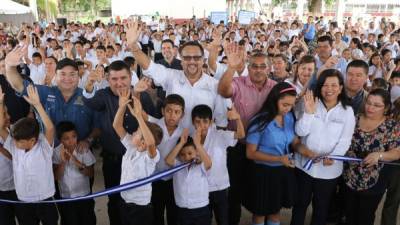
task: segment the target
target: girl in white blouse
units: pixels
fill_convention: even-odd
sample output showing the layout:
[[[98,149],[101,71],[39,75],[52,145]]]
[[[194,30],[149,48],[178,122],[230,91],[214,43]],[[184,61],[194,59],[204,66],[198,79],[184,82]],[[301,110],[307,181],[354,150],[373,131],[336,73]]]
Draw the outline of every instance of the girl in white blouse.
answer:
[[[309,170],[304,169],[303,165],[309,160],[317,157],[331,155],[344,155],[347,151],[350,145],[355,125],[355,119],[353,111],[347,102],[342,75],[338,70],[333,69],[329,69],[322,72],[318,79],[314,97],[311,91],[307,91],[304,97],[304,111],[296,123],[295,131],[301,138],[302,143],[307,146],[306,150],[296,153],[295,157],[297,189],[297,198],[293,209],[291,225],[300,225],[304,224],[304,220],[309,203],[312,201],[313,208],[312,225],[325,225],[327,212],[329,207],[330,197],[336,186],[337,178],[342,174],[343,166],[342,162],[328,159],[316,160]]]

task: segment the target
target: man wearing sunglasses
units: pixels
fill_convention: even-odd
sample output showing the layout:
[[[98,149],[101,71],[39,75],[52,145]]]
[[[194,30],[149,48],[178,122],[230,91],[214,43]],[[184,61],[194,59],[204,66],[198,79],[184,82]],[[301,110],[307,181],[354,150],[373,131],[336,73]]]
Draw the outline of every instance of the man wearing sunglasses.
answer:
[[[166,95],[174,94],[178,94],[184,98],[185,102],[185,114],[183,120],[183,126],[187,128],[192,128],[191,117],[191,111],[196,105],[205,104],[212,108],[214,115],[224,115],[224,100],[217,92],[218,81],[211,77],[203,73],[202,68],[203,65],[204,51],[203,47],[197,42],[188,42],[182,45],[179,50],[179,53],[182,59],[181,63],[183,70],[169,69],[162,65],[154,63],[146,54],[141,51],[138,45],[138,39],[140,35],[141,25],[136,21],[132,21],[127,24],[127,33],[128,43],[136,60],[140,66],[144,69],[143,73],[153,79],[155,85],[160,86],[166,91]],[[223,121],[216,121],[217,125]]]

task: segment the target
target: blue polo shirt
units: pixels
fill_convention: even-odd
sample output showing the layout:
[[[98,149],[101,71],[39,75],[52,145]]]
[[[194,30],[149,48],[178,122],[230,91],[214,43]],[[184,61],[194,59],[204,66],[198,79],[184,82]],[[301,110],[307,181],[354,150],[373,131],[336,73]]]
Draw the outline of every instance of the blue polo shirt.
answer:
[[[304,38],[305,38],[309,40],[313,40],[316,34],[316,31],[315,26],[313,23],[311,26],[308,32],[306,32],[308,28],[308,26],[309,26],[311,25],[305,24],[303,28],[304,33],[305,31]]]
[[[42,85],[35,85],[36,89],[37,88],[40,100],[46,112],[52,121],[55,127],[60,121],[70,121],[74,123],[77,129],[78,136],[78,140],[81,140],[87,138],[91,132],[93,127],[94,112],[88,107],[84,104],[83,100],[82,89],[77,87],[72,97],[66,102],[60,90],[56,87],[50,87]],[[22,94],[26,96],[27,92],[26,87],[31,83],[27,81],[24,81],[24,90]],[[60,142],[56,141],[55,146]]]
[[[295,137],[295,133],[294,128],[295,122],[293,113],[289,111],[284,117],[284,126],[280,127],[275,120],[271,121],[261,132],[256,130],[257,125],[250,127],[248,134],[246,139],[247,143],[252,144],[258,145],[257,150],[263,153],[276,156],[282,156],[290,153],[289,149],[290,145]],[[270,166],[283,166],[280,162],[255,161],[256,163],[263,164]]]

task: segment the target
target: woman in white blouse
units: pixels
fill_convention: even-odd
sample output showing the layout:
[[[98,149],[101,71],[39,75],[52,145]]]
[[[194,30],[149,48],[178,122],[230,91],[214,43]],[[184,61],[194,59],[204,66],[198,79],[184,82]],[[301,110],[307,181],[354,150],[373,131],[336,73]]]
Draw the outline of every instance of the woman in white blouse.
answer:
[[[303,168],[304,164],[309,160],[320,156],[337,155],[344,155],[349,148],[354,130],[355,124],[355,117],[352,109],[347,102],[342,75],[338,70],[333,69],[329,69],[322,72],[318,79],[314,97],[311,91],[307,91],[304,97],[304,111],[296,123],[295,131],[301,138],[302,143],[308,148],[295,154],[297,190],[297,198],[293,208],[291,225],[303,225],[308,206],[312,200],[313,213],[311,225],[325,225],[331,195],[336,187],[337,179],[342,173],[343,167],[343,163],[325,158],[321,160],[315,160],[312,166],[309,170]]]

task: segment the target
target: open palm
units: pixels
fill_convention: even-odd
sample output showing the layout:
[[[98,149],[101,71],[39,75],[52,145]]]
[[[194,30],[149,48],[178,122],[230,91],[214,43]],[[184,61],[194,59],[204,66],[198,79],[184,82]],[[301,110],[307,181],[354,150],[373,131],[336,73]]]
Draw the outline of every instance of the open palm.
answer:
[[[141,26],[137,20],[129,20],[127,24],[126,35],[127,39],[127,43],[131,46],[137,43],[138,40],[141,33]]]

